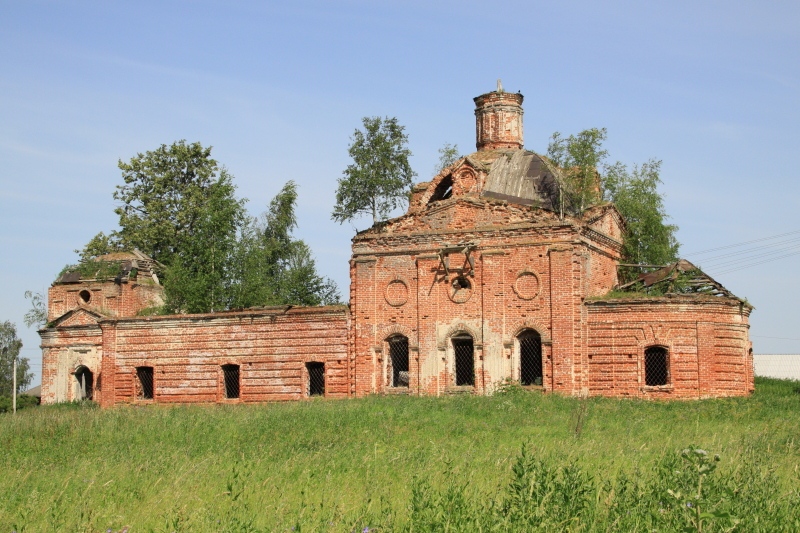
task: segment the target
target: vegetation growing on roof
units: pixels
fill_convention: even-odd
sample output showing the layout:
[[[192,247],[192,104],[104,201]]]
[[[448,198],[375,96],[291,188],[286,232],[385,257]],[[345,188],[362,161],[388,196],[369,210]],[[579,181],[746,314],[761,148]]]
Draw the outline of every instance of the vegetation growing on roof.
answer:
[[[68,264],[61,270],[56,278],[56,281],[60,280],[66,273],[78,273],[81,280],[94,279],[113,279],[123,274],[122,262],[116,261],[101,261],[91,260],[82,262],[75,264]]]
[[[622,264],[619,268],[637,272],[631,281],[621,283],[606,295],[591,299],[625,299],[646,298],[670,295],[684,295],[695,294],[726,297],[736,299],[749,306],[748,302],[737,297],[727,289],[690,262],[685,260],[680,260],[664,266]]]

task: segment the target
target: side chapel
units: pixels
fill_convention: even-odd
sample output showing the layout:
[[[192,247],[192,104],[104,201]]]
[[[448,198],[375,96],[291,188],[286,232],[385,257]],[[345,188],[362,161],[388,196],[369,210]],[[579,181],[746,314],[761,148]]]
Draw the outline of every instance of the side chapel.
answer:
[[[407,213],[358,233],[353,239],[349,306],[305,307],[280,306],[191,315],[140,316],[142,310],[162,302],[156,264],[140,251],[98,258],[98,264],[119,264],[115,276],[64,274],[49,289],[48,324],[40,332],[43,352],[42,401],[48,403],[90,398],[107,407],[120,403],[249,402],[390,394],[440,395],[458,393],[489,394],[504,382],[574,396],[596,395],[659,399],[737,396],[753,392],[753,363],[748,320],[752,307],[685,260],[642,274],[638,280],[620,287],[618,272],[625,222],[613,204],[594,205],[577,217],[563,213],[564,176],[548,159],[523,148],[523,95],[497,90],[475,98],[477,151],[456,161],[429,181],[413,186]],[[624,292],[672,282],[680,276],[682,289],[659,296]]]

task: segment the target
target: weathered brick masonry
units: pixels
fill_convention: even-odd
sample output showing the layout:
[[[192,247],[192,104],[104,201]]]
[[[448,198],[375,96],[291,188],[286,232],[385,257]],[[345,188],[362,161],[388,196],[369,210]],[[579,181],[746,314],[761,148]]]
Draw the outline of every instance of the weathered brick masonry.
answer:
[[[316,394],[334,397],[393,394],[489,393],[506,381],[566,394],[662,398],[697,398],[744,395],[753,390],[752,352],[748,334],[750,305],[728,294],[682,294],[660,297],[610,299],[604,296],[616,287],[624,222],[613,204],[597,205],[574,217],[562,213],[562,173],[545,158],[523,148],[522,95],[496,91],[475,98],[477,152],[462,158],[430,180],[413,187],[408,213],[355,235],[350,270],[350,306],[311,308],[284,307],[195,315],[136,317],[137,312],[158,302],[160,287],[124,277],[113,280],[62,279],[50,289],[50,324],[43,331],[43,402],[92,397],[104,406],[130,402],[252,402],[300,399]]]

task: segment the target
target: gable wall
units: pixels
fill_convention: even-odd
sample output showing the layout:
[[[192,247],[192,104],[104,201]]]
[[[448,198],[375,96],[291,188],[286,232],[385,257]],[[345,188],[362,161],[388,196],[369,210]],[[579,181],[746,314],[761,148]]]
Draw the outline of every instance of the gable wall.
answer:
[[[95,381],[95,400],[100,402],[102,395],[102,383],[98,383],[98,379],[101,374],[102,348],[102,333],[100,327],[96,323],[63,328],[53,328],[41,331],[42,345],[41,402],[47,404],[77,400],[77,382],[73,372],[80,366],[86,366],[93,373]]]

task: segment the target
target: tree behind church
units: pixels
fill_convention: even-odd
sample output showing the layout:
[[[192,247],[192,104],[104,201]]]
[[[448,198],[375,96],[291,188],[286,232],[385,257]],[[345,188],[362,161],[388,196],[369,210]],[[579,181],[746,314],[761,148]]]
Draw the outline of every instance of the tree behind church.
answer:
[[[30,371],[29,362],[27,358],[18,356],[22,347],[22,342],[17,336],[16,327],[11,321],[6,321],[0,324],[0,397],[11,397],[13,389],[13,365],[14,359],[17,359],[17,393],[26,389],[32,380],[33,375]]]
[[[310,285],[305,290],[287,291],[273,282],[284,269],[289,260],[281,255],[299,247],[291,246],[289,234],[297,221],[275,221],[269,226],[273,232],[285,232],[280,238],[272,235],[269,254],[262,248],[256,254],[253,224],[244,207],[246,200],[237,198],[232,175],[211,157],[211,147],[180,141],[135,156],[128,162],[119,161],[124,184],[117,187],[113,198],[122,203],[115,210],[119,218],[119,229],[108,234],[99,233],[79,252],[82,262],[115,251],[138,249],[164,265],[163,282],[166,301],[162,313],[197,313],[260,305],[295,304],[315,305],[324,301],[323,296],[296,301],[282,296],[313,293],[317,280],[312,276],[304,278]],[[294,218],[295,185],[291,182],[291,194],[275,197],[290,204],[288,208]],[[316,276],[315,266],[309,252],[303,264],[306,272],[310,266]],[[252,283],[264,270],[272,274]],[[249,273],[242,273],[244,264],[253,268]],[[286,209],[286,205],[273,207]]]
[[[561,170],[565,180],[563,205],[569,214],[580,216],[586,208],[605,200],[614,203],[625,220],[626,227],[622,251],[622,262],[639,265],[663,265],[677,260],[679,244],[675,236],[678,226],[666,223],[669,217],[665,209],[662,195],[659,191],[661,162],[652,159],[641,165],[634,165],[632,169],[619,162],[607,166],[604,162],[608,154],[601,146],[606,139],[606,129],[593,128],[565,138],[557,132],[552,136],[547,155]],[[622,269],[622,276],[638,275],[638,271]]]
[[[406,200],[415,175],[408,162],[411,152],[407,147],[408,137],[396,118],[363,117],[364,130],[355,129],[348,151],[353,161],[343,172],[343,177],[339,179],[332,219],[340,223],[352,220],[360,215],[367,214],[372,216],[373,224],[388,217],[389,213],[401,205]]]

